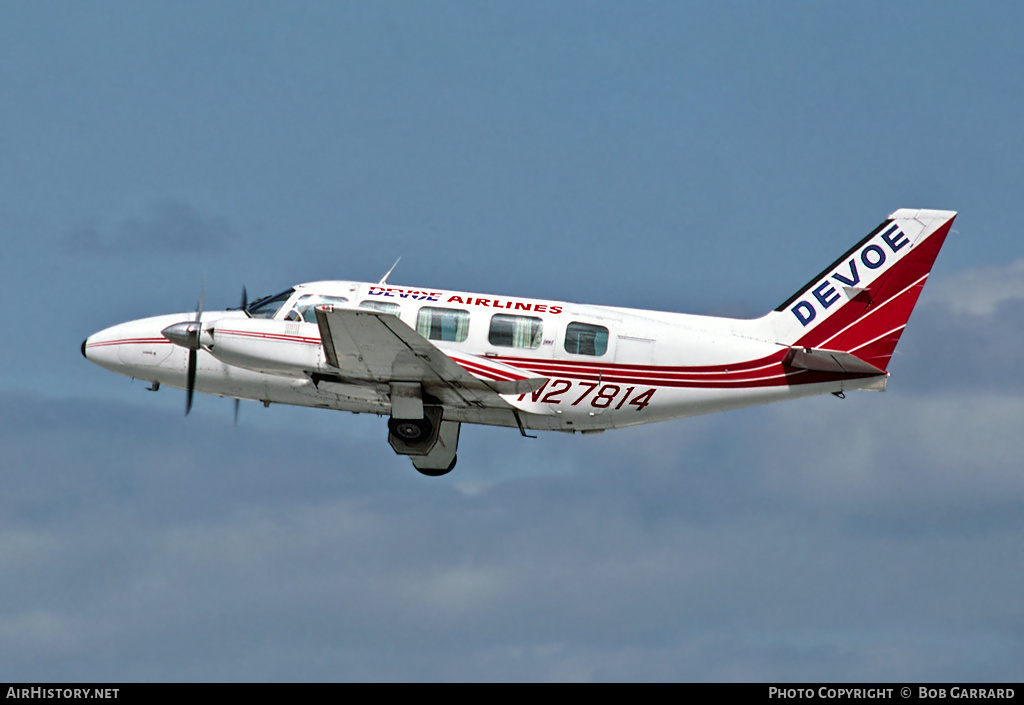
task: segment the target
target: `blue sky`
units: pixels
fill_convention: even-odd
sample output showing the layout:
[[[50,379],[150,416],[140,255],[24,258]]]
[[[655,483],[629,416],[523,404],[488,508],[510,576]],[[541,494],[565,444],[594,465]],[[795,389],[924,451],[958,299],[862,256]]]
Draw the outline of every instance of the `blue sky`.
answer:
[[[1015,3],[516,3],[22,2],[0,5],[0,267],[14,322],[1,344],[0,409],[5,485],[0,511],[0,680],[1021,680],[1024,660],[1024,438],[1022,186],[1023,10]],[[400,255],[395,283],[680,311],[754,316],[771,309],[898,207],[953,209],[961,212],[893,361],[889,392],[815,399],[580,438],[548,433],[528,442],[509,429],[465,428],[456,472],[438,481],[422,478],[388,448],[382,419],[245,403],[237,430],[226,401],[200,396],[188,420],[176,389],[153,394],[82,360],[77,347],[89,333],[125,320],[193,308],[205,276],[208,307],[236,305],[243,283],[254,296],[318,278],[377,280]]]

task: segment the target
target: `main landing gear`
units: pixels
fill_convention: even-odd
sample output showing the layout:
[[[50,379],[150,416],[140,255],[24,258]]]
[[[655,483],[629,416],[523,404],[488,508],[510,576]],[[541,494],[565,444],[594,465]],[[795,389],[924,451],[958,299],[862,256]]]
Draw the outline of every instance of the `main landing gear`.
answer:
[[[394,404],[397,397],[393,393],[393,415],[388,421],[389,443],[397,454],[409,456],[415,468],[422,474],[429,476],[442,476],[451,471],[456,465],[458,440],[461,426],[460,422],[443,420],[443,406],[430,404],[412,405]],[[399,412],[409,415],[404,417],[395,415],[397,405]],[[422,408],[420,418],[412,416]]]

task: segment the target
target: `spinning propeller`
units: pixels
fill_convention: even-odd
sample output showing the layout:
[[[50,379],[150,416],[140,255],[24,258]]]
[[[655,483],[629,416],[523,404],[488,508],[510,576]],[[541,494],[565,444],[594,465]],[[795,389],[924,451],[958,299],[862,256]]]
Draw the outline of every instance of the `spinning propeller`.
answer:
[[[186,386],[186,406],[185,415],[188,415],[192,407],[196,378],[198,352],[201,347],[202,324],[201,320],[204,307],[205,293],[205,281],[204,279],[194,319],[169,326],[161,331],[162,335],[173,343],[189,350],[187,369]],[[247,313],[248,302],[246,289],[243,285],[240,310]],[[239,412],[240,400],[236,398],[234,402],[234,421],[237,426]]]
[[[245,285],[243,284],[240,309],[249,317],[252,315],[247,311],[248,305],[247,293]],[[235,428],[237,427],[239,414],[240,402],[240,398],[234,398],[233,402],[234,406],[233,416]]]
[[[201,346],[200,340],[202,331],[201,320],[204,305],[205,293],[205,280],[201,289],[194,320],[174,324],[162,330],[161,334],[173,343],[185,348],[189,351],[186,384],[186,417],[191,410],[195,386],[197,362],[197,353]]]

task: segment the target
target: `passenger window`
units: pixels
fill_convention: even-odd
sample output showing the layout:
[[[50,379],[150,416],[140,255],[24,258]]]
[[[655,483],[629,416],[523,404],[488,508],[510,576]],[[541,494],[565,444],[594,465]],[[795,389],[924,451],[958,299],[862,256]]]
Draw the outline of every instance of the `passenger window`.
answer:
[[[491,320],[488,339],[492,345],[497,346],[527,349],[535,349],[540,346],[542,339],[542,319],[534,317],[519,316],[503,314],[495,314]]]
[[[607,351],[609,330],[605,327],[577,322],[570,322],[566,329],[564,348],[568,353],[598,356],[604,355]]]
[[[453,342],[464,342],[468,336],[469,318],[469,312],[465,310],[450,309],[434,307],[424,307],[419,310],[417,318],[416,330],[421,335],[429,339]]]
[[[396,303],[383,301],[371,300],[366,300],[359,303],[359,308],[373,310],[382,312],[396,316],[398,316],[400,312],[400,305]]]

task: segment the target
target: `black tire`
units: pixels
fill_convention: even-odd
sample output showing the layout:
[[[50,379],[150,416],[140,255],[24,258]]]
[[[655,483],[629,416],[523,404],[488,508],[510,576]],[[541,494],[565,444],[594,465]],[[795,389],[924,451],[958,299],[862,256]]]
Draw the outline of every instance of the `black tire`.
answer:
[[[445,469],[423,469],[416,467],[417,471],[423,475],[430,477],[439,477],[447,474],[453,470],[457,462],[457,455],[456,455],[449,466]]]
[[[425,418],[421,419],[397,419],[390,417],[388,423],[389,432],[404,443],[412,445],[422,442],[429,438],[433,430],[433,426],[429,419]]]

